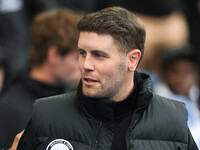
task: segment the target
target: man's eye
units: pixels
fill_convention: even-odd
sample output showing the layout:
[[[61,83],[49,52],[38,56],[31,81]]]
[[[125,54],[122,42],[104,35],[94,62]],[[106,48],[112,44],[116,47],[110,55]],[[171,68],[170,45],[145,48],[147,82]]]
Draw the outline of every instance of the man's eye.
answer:
[[[81,51],[80,50],[79,55],[85,56],[87,54],[85,52]]]
[[[96,57],[101,58],[105,57],[103,56],[105,55],[97,54],[96,53]]]

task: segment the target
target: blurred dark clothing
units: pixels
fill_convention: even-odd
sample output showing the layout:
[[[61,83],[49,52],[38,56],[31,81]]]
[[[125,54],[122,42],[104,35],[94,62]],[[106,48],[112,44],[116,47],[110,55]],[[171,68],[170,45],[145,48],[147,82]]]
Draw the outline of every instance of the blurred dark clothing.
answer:
[[[59,7],[64,7],[69,8],[76,11],[81,12],[90,13],[104,8],[108,6],[109,6],[109,2],[105,0],[72,0],[74,1],[70,0],[54,0],[58,3]]]
[[[183,10],[185,5],[184,4],[184,0],[125,0],[127,1],[121,0],[110,0],[109,3],[109,5],[117,5],[122,6],[126,8],[135,12],[137,12],[143,14],[155,16],[165,16],[170,14],[171,13],[175,11],[181,11]]]
[[[30,27],[32,19],[33,19],[34,15],[40,12],[58,7],[56,2],[47,0],[12,0],[12,3],[7,0],[0,0],[0,36],[0,45],[2,49],[2,55],[4,56],[6,67],[6,77],[4,85],[5,90],[9,83],[10,85],[11,80],[17,71],[23,68],[26,63],[29,59],[30,55],[29,52],[31,37]]]
[[[2,50],[2,55],[4,56],[4,60],[6,65],[6,71],[7,77],[5,81],[5,87],[9,84],[13,74],[20,68],[22,67],[28,58],[29,53],[28,50],[29,43],[30,37],[30,32],[28,31],[28,27],[27,23],[24,18],[22,11],[20,11],[16,12],[8,13],[4,14],[0,12],[0,39],[0,43]]]
[[[200,58],[200,28],[199,29],[200,25],[200,1],[198,0],[188,0],[186,4],[187,6],[186,15],[188,20],[190,32],[190,42],[193,46],[194,45],[196,51],[195,51],[199,58]],[[200,59],[199,60],[199,65],[200,63]]]
[[[35,100],[39,98],[55,95],[60,94],[65,92],[64,88],[63,88],[56,86],[49,85],[33,79],[28,76],[27,74],[23,74],[2,96],[0,100],[0,134],[0,149],[3,148],[7,148],[11,147],[13,141],[15,136],[24,129],[28,121],[30,120],[32,112],[32,105]]]

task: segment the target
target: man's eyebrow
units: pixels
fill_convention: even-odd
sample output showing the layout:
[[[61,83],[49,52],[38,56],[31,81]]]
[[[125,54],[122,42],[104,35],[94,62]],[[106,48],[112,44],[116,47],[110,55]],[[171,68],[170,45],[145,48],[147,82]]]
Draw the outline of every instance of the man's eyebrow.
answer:
[[[107,53],[101,50],[91,50],[91,52],[96,53],[101,53],[107,55],[109,55]]]
[[[86,51],[84,49],[78,48],[79,51]]]
[[[107,53],[101,50],[99,50],[95,49],[97,50],[93,49],[95,50],[90,50],[90,52],[95,53],[100,53],[107,54]],[[87,51],[81,48],[78,48],[79,51]]]
[[[109,57],[109,54],[101,50],[97,50],[93,49],[95,50],[90,50],[90,53],[97,54],[98,54],[98,53],[106,56]],[[78,51],[82,51],[86,52],[87,51],[81,48],[78,48]]]

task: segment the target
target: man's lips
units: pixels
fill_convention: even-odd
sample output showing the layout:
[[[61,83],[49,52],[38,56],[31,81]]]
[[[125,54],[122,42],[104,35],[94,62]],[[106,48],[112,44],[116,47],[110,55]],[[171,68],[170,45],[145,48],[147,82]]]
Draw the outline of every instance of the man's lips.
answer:
[[[90,77],[84,77],[83,79],[88,82],[97,82],[99,81],[95,79]]]
[[[92,85],[97,82],[100,82],[98,80],[90,77],[83,77],[83,80],[86,85]]]

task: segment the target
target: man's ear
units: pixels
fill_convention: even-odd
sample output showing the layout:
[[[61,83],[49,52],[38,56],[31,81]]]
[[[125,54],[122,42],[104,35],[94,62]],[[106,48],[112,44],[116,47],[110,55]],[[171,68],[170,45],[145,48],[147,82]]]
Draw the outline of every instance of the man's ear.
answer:
[[[136,69],[141,57],[141,51],[138,49],[134,49],[132,50],[127,54],[128,62],[128,70],[132,72],[134,72]]]
[[[59,52],[58,47],[54,46],[50,46],[47,51],[47,61],[51,64],[53,65],[58,63],[57,62],[59,61],[60,56]]]

